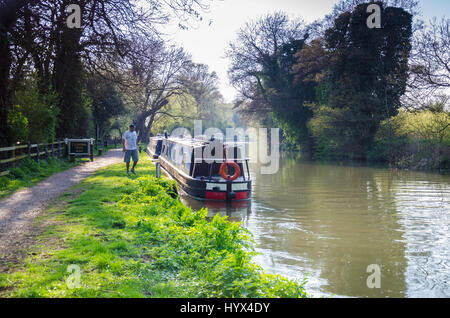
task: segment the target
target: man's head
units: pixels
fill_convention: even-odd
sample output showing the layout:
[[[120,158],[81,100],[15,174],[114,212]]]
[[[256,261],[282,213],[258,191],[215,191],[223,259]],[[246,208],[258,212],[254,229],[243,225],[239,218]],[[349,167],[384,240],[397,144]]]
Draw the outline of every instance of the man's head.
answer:
[[[132,124],[129,126],[129,129],[132,133],[135,129],[135,126],[136,125]]]

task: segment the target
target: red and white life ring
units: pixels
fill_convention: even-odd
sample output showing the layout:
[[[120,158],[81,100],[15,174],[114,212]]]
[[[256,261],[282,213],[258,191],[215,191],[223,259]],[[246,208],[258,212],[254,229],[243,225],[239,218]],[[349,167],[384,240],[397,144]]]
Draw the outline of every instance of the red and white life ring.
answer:
[[[240,173],[240,169],[238,164],[232,161],[226,161],[221,164],[219,174],[225,179],[231,181],[233,181],[239,177]],[[235,171],[233,175],[231,176],[230,176],[225,173],[225,168],[229,165],[233,167]]]

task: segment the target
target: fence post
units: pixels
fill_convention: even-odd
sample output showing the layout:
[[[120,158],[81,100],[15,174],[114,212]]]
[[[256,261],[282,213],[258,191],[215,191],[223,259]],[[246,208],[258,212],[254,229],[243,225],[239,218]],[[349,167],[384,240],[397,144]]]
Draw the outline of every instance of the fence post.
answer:
[[[13,146],[12,153],[12,158],[14,159],[16,157],[15,146]],[[12,167],[14,168],[16,165],[16,164],[15,160],[11,162]]]
[[[58,140],[58,157],[61,158],[61,142],[62,141]]]
[[[94,147],[92,143],[92,141],[89,145],[90,149],[90,159],[92,163],[94,160]]]
[[[161,176],[161,169],[160,162],[157,162],[156,165],[156,178],[160,178]]]
[[[31,143],[29,140],[27,143],[27,154],[30,159],[31,157]]]
[[[37,158],[36,156],[38,164],[40,164],[40,149],[39,144],[38,142],[36,147],[37,151]]]
[[[44,147],[45,154],[45,158],[47,161],[49,156],[48,153],[48,146],[46,143]]]
[[[54,140],[52,140],[51,149],[51,156],[53,159],[54,155]]]

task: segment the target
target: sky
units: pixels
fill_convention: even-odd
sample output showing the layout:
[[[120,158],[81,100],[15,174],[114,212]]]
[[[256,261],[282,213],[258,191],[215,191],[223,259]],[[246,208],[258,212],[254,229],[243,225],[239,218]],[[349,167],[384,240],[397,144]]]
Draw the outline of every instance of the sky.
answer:
[[[192,27],[187,30],[181,30],[175,25],[168,27],[165,31],[174,42],[182,47],[191,54],[193,62],[207,64],[211,70],[216,72],[220,81],[220,91],[227,102],[232,102],[236,95],[236,91],[229,83],[227,73],[229,63],[225,56],[225,51],[229,42],[235,39],[238,31],[247,21],[256,19],[268,13],[276,11],[283,11],[294,17],[300,17],[308,23],[321,18],[332,11],[334,5],[339,0],[212,0],[208,12],[203,13],[203,22]],[[445,15],[450,18],[450,0],[420,0],[420,4],[423,18],[427,20],[434,16],[441,17]]]

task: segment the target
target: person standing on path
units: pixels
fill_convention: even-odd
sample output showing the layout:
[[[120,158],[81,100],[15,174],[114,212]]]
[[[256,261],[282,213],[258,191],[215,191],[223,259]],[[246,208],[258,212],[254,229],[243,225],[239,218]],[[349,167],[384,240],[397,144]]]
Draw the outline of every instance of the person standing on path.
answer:
[[[131,173],[136,174],[135,172],[135,168],[138,162],[139,158],[137,147],[137,134],[135,130],[135,127],[132,123],[129,127],[129,130],[124,133],[122,137],[123,150],[124,154],[124,162],[126,163],[127,173],[129,176],[129,170],[130,160],[132,157],[133,163],[133,167],[132,165]]]

